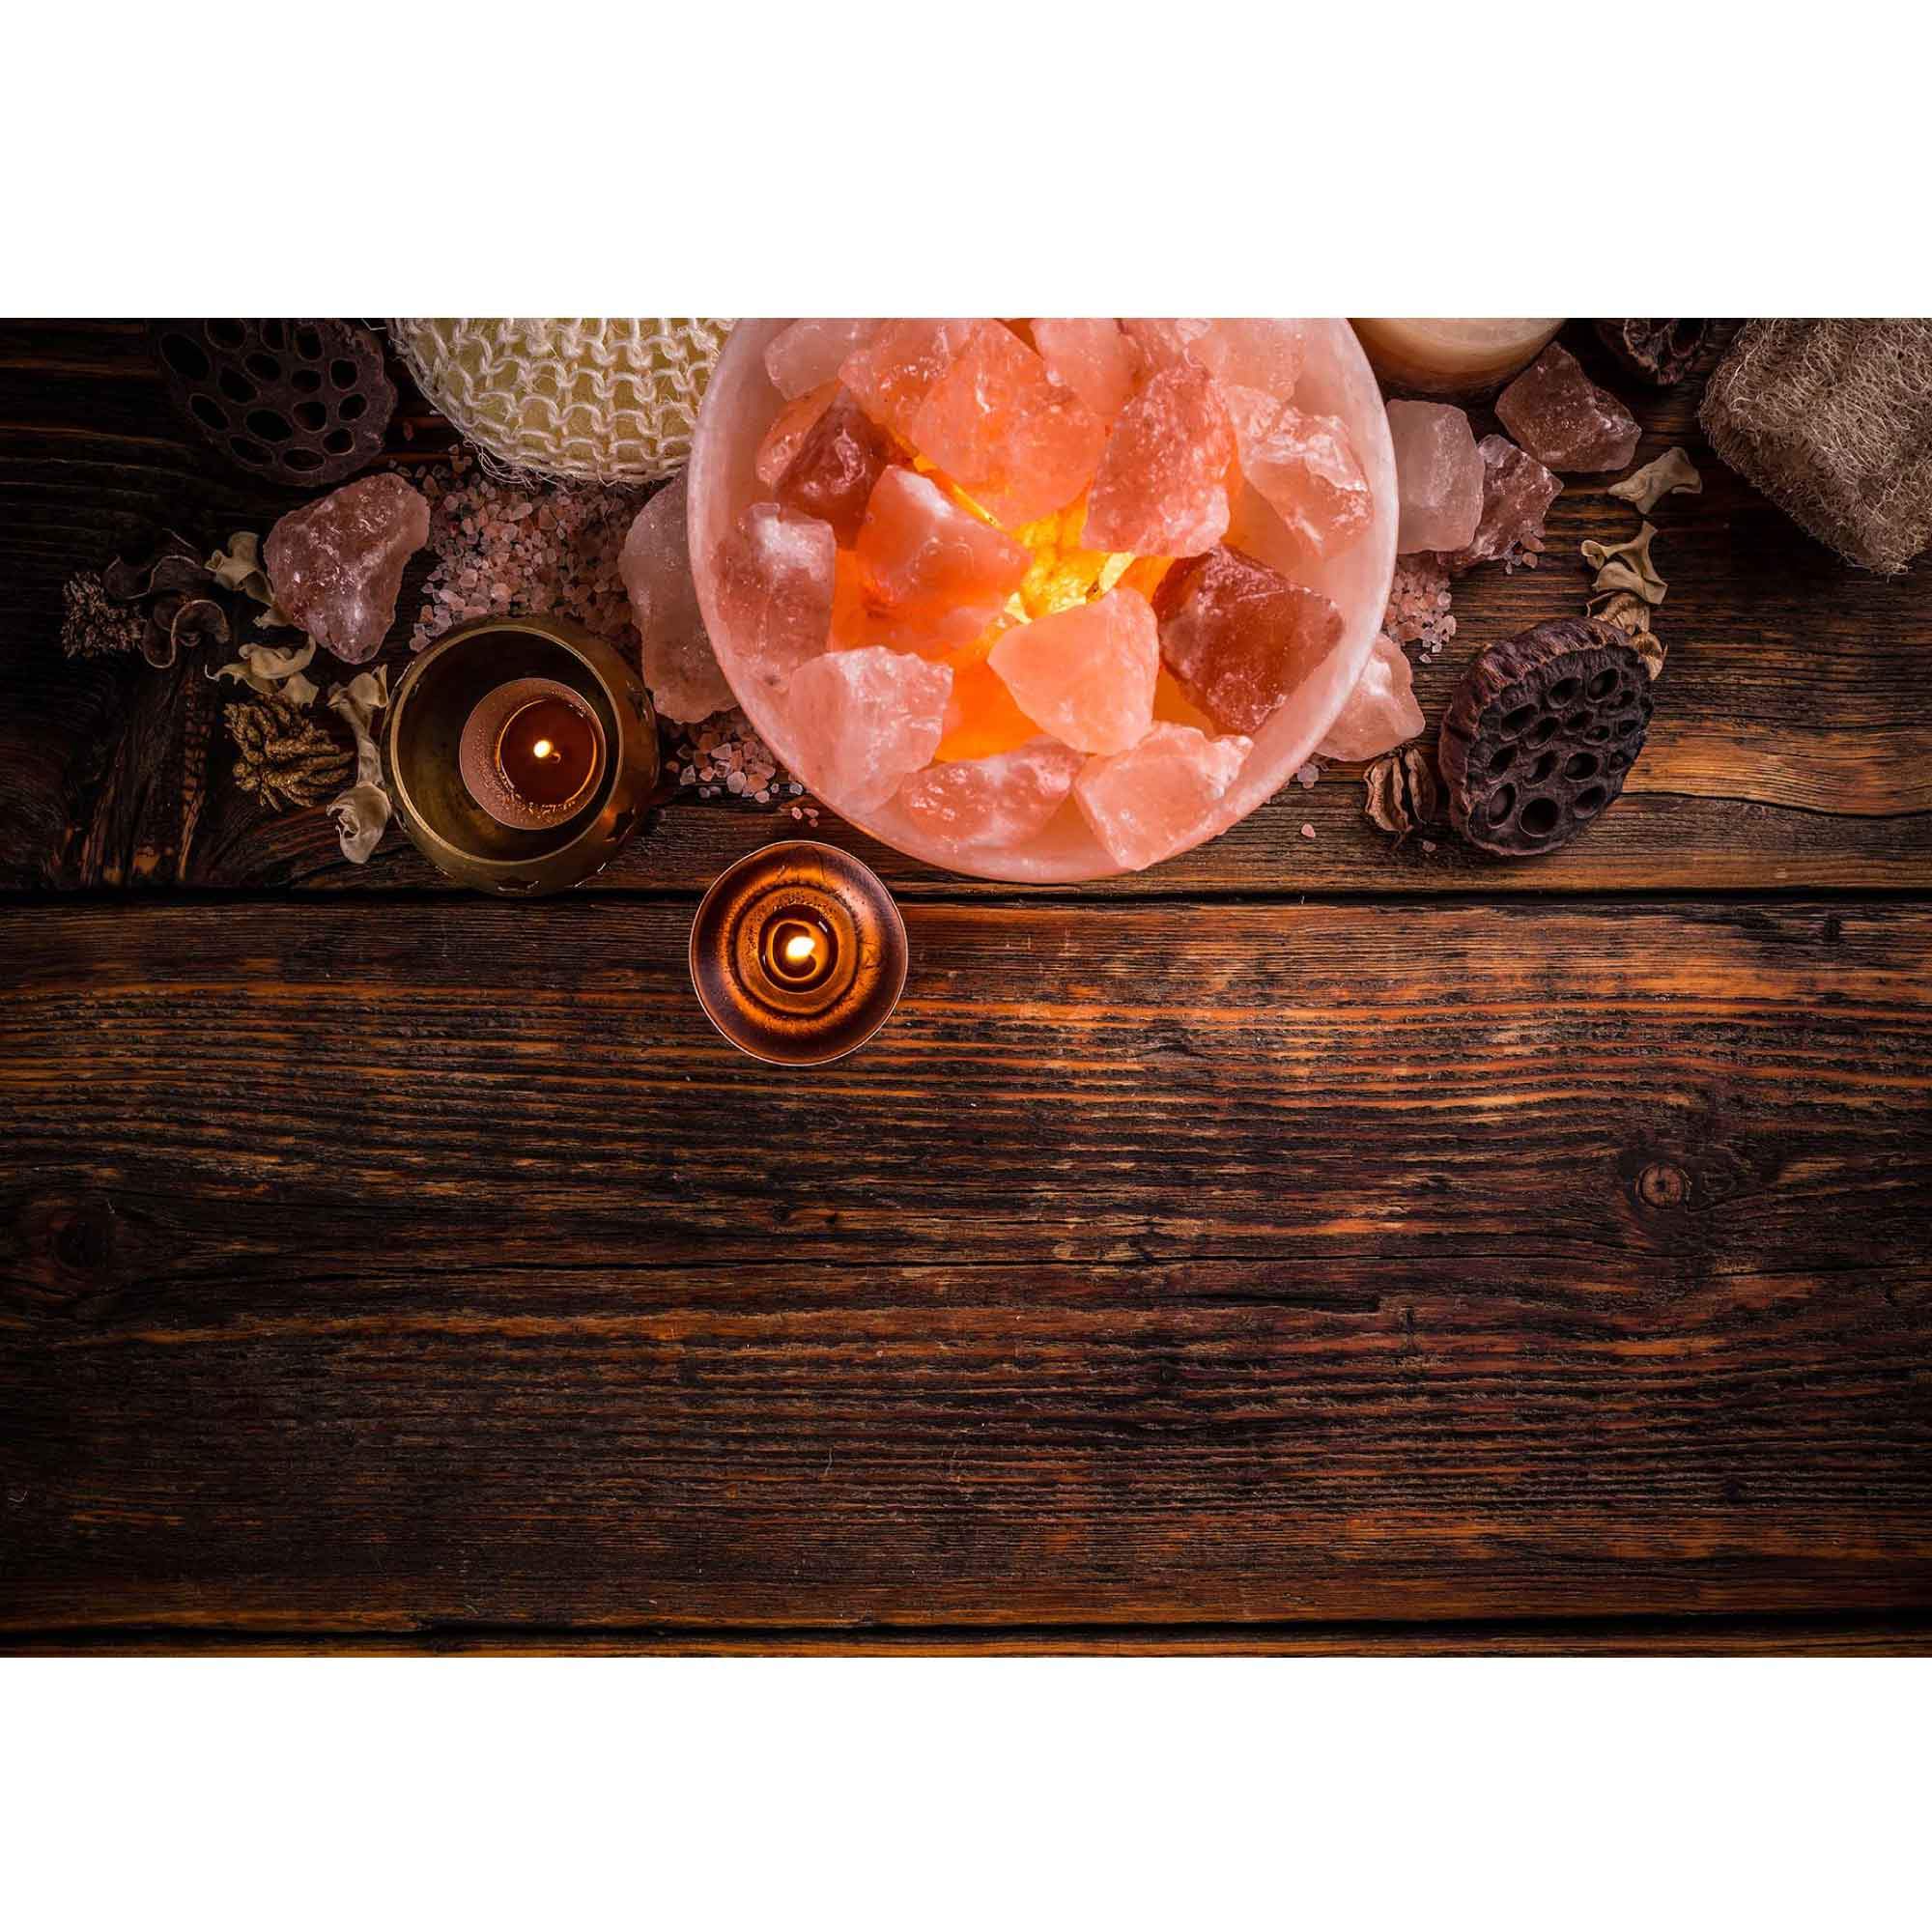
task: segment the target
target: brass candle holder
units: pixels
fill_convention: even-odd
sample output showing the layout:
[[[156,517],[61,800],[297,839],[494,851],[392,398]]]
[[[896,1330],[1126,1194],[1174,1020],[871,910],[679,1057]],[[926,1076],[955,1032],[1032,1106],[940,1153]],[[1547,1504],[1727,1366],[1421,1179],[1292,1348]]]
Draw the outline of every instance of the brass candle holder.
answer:
[[[693,982],[703,1009],[724,1037],[749,1055],[772,1064],[804,1066],[836,1060],[865,1044],[890,1017],[902,992],[908,962],[908,940],[897,908],[877,874],[850,854],[817,841],[794,840],[773,844],[735,863],[713,883],[697,909],[688,951]]]

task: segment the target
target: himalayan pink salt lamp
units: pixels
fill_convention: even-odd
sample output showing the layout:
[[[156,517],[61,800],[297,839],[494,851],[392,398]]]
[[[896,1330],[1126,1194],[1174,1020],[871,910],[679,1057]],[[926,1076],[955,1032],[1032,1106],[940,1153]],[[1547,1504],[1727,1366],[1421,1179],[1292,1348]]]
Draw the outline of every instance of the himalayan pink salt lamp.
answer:
[[[1031,322],[1034,342],[1052,379],[1063,384],[1104,421],[1111,422],[1127,401],[1139,370],[1139,355],[1115,318],[1035,319]]]
[[[1154,724],[1137,745],[1122,753],[1090,759],[1072,787],[1082,814],[1113,861],[1124,869],[1139,870],[1182,849],[1235,781],[1251,748],[1248,738],[1237,736],[1212,739],[1180,724]]]
[[[1413,695],[1412,667],[1403,650],[1385,634],[1378,634],[1363,674],[1316,752],[1319,757],[1348,760],[1371,760],[1417,736],[1424,727],[1424,716]]]
[[[942,761],[981,759],[1010,751],[1041,734],[1039,724],[1024,713],[987,659],[993,639],[955,653],[946,661],[953,671],[953,683],[946,717],[944,734],[934,755]]]
[[[1053,381],[1041,356],[1001,322],[981,321],[949,367],[930,386],[911,421],[912,443],[999,523],[1012,529],[1056,512],[1078,497],[1093,474],[1108,437],[1107,425],[1072,390]]]
[[[929,763],[940,739],[952,675],[949,668],[881,646],[828,653],[804,664],[794,674],[785,693],[799,769],[814,789],[837,808],[865,811],[885,804],[907,776]]]
[[[1189,345],[1189,353],[1222,384],[1264,391],[1279,404],[1288,402],[1294,392],[1305,358],[1304,324],[1294,319],[1236,319],[1212,321]]]
[[[867,342],[880,327],[877,319],[801,319],[782,328],[765,347],[763,360],[768,376],[782,397],[792,401],[837,378],[841,364]]]
[[[754,465],[757,477],[768,489],[775,487],[789,467],[809,431],[841,390],[836,378],[787,402],[776,416],[759,444]]]
[[[899,647],[937,656],[975,640],[998,615],[1024,580],[1031,558],[1023,548],[952,500],[928,478],[901,466],[886,469],[873,491],[854,551],[870,605],[877,637]]]
[[[1450,405],[1397,400],[1387,406],[1388,424],[1395,454],[1399,495],[1398,553],[1458,550],[1474,536],[1482,509],[1485,469],[1464,412]]]
[[[1353,327],[1378,374],[1392,386],[1429,395],[1470,395],[1492,388],[1529,364],[1562,326],[1560,319],[1359,319]]]
[[[1242,475],[1274,510],[1305,558],[1325,556],[1357,540],[1370,526],[1372,508],[1368,482],[1339,417],[1307,415],[1291,404],[1278,403],[1268,391],[1224,383],[1222,392],[1235,427]]]
[[[830,525],[766,500],[751,503],[715,552],[713,569],[720,617],[742,656],[744,668],[769,688],[781,688],[806,660],[824,650],[829,639],[838,545]]]
[[[1202,557],[1176,567],[1163,581],[1153,606],[1158,620],[1160,658],[1190,699],[1225,731],[1256,731],[1340,642],[1343,615],[1327,598],[1292,582],[1265,563],[1222,546]]]
[[[1233,427],[1213,379],[1200,365],[1182,359],[1158,370],[1127,403],[1111,432],[1091,489],[1083,542],[1092,550],[1188,556],[1210,549],[1226,532],[1229,511],[1226,476],[1236,456]]]
[[[849,396],[840,391],[807,431],[777,487],[777,498],[787,507],[829,523],[841,546],[850,547],[856,540],[875,485],[893,456],[891,441]]]
[[[1624,468],[1634,458],[1641,434],[1634,417],[1614,396],[1592,382],[1570,352],[1553,343],[1496,400],[1496,414],[1519,444],[1551,470],[1600,472]]]
[[[899,790],[898,805],[911,820],[932,835],[966,847],[1011,846],[1036,837],[1061,808],[1085,761],[1081,753],[1048,736],[1038,736],[996,755],[962,761],[936,763],[907,780]]]
[[[913,447],[912,419],[934,383],[943,374],[977,326],[973,319],[894,319],[884,324],[838,367],[841,381],[872,417],[908,447]]]
[[[1064,743],[1085,752],[1117,753],[1133,745],[1149,728],[1160,652],[1154,614],[1147,601],[1135,592],[1117,588],[1091,603],[1073,606],[1007,631],[993,646],[988,661],[1024,713]]]

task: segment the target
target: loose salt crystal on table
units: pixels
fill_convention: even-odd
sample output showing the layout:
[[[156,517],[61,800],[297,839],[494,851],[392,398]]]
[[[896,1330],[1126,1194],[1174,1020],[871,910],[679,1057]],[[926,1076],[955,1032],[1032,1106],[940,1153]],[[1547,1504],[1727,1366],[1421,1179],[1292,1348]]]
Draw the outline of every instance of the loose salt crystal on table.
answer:
[[[1510,571],[1519,561],[1531,565],[1546,547],[1543,535],[1548,509],[1565,486],[1548,469],[1501,435],[1490,435],[1477,445],[1485,467],[1483,507],[1476,531],[1468,544],[1438,558],[1443,567],[1458,577],[1479,563],[1501,557]]]
[[[1344,423],[1337,417],[1307,414],[1260,388],[1223,384],[1223,393],[1235,430],[1242,475],[1275,511],[1306,558],[1317,559],[1337,554],[1363,536],[1374,519],[1371,493]]]
[[[803,514],[817,517],[831,525],[841,547],[854,544],[874,487],[892,457],[891,441],[850,396],[840,391],[807,431],[775,491],[780,501]]]
[[[808,659],[824,650],[829,639],[838,545],[830,525],[772,502],[751,504],[720,546],[717,558],[719,604],[731,639],[765,684],[780,686]]]
[[[777,486],[810,431],[842,388],[836,378],[786,403],[773,421],[759,444],[753,467],[760,482],[768,488]]]
[[[1398,643],[1422,642],[1433,655],[1454,637],[1457,629],[1447,570],[1434,554],[1423,553],[1397,558],[1382,628]]]
[[[1048,614],[1006,632],[993,646],[988,660],[1025,715],[1064,743],[1087,752],[1113,753],[1127,750],[1149,729],[1160,654],[1154,615],[1146,599],[1131,590],[1118,588],[1092,602]]]
[[[1574,355],[1554,342],[1496,399],[1496,414],[1519,444],[1552,470],[1601,472],[1626,466],[1634,456],[1641,434],[1634,417],[1615,397],[1590,381]]]
[[[869,340],[881,324],[875,319],[816,318],[797,320],[768,342],[763,355],[767,373],[782,397],[793,400],[836,378],[842,362]]]
[[[1001,524],[1014,528],[1049,515],[1075,499],[1092,476],[1109,434],[1105,422],[1071,390],[1051,379],[1045,361],[1001,322],[985,320],[977,327],[948,369],[932,384],[911,420],[912,444]]]
[[[1116,864],[1128,870],[1139,870],[1169,856],[1195,835],[1238,774],[1252,744],[1243,736],[1210,738],[1188,726],[1159,722],[1134,748],[1117,754],[1091,758],[1074,783],[1074,797],[1091,829]]]
[[[639,637],[641,673],[660,716],[676,723],[696,723],[734,702],[703,625],[688,549],[686,477],[681,473],[639,511],[626,539],[618,563]]]
[[[1127,403],[1110,434],[1090,492],[1083,542],[1088,549],[1173,556],[1192,555],[1209,549],[1225,535],[1229,515],[1227,476],[1236,455],[1234,429],[1213,380],[1197,364],[1179,360],[1156,372]]]
[[[987,846],[1009,848],[1037,835],[1062,806],[1084,763],[1081,753],[1043,735],[1005,753],[980,759],[935,764],[908,779],[897,793],[898,805],[923,830],[965,847]]]
[[[1189,353],[1224,385],[1247,386],[1266,392],[1279,404],[1291,400],[1305,361],[1304,325],[1299,319],[1216,319],[1188,345]]]
[[[406,562],[430,537],[430,509],[424,497],[396,475],[384,473],[362,478],[282,517],[270,530],[262,551],[266,571],[277,604],[293,622],[346,663],[362,664],[377,655],[392,623]]]
[[[1317,750],[1317,756],[1348,760],[1371,760],[1415,737],[1423,728],[1425,719],[1412,691],[1412,668],[1403,650],[1385,634],[1378,634],[1361,676]]]
[[[840,810],[867,811],[887,803],[906,777],[929,763],[939,741],[953,674],[946,667],[882,646],[829,653],[807,663],[790,678],[785,706],[802,774],[820,795]]]
[[[977,639],[1001,612],[1025,577],[1031,558],[1023,548],[949,498],[930,479],[901,467],[887,469],[874,488],[854,551],[879,640],[937,656]]]
[[[1036,318],[1032,322],[1033,338],[1050,375],[1067,387],[1092,410],[1110,422],[1130,396],[1140,366],[1140,356],[1115,318]]]
[[[1293,583],[1274,568],[1241,553],[1222,546],[1190,565],[1177,566],[1161,582],[1153,604],[1159,622],[1160,657],[1191,699],[1223,729],[1250,732],[1258,728],[1338,643],[1345,624],[1340,611],[1327,597]]]
[[[977,326],[976,319],[911,319],[888,320],[839,366],[840,379],[870,415],[909,447],[913,446],[912,420],[932,385],[946,370]]]
[[[1457,550],[1471,541],[1482,512],[1485,469],[1464,412],[1450,405],[1397,400],[1387,405],[1387,420],[1394,447],[1399,497],[1398,553]]]

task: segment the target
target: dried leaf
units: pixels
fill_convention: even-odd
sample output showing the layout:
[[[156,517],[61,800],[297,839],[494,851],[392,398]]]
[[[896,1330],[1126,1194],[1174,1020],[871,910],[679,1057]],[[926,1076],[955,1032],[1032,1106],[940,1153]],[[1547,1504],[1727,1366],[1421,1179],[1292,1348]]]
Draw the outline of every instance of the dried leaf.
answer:
[[[1701,476],[1681,446],[1674,446],[1664,454],[1609,488],[1608,495],[1633,504],[1638,512],[1646,516],[1663,497],[1672,494],[1702,494]]]
[[[1594,619],[1613,625],[1626,633],[1632,645],[1643,660],[1649,676],[1654,681],[1662,668],[1668,650],[1650,628],[1651,607],[1641,597],[1629,590],[1616,590],[1591,598],[1586,605],[1587,614]]]
[[[327,706],[346,720],[355,737],[356,752],[356,782],[330,802],[329,810],[334,819],[343,855],[353,863],[364,864],[380,840],[390,815],[391,804],[382,784],[382,761],[373,727],[374,714],[388,703],[388,667],[359,673],[346,685],[331,686]]]
[[[1402,841],[1412,831],[1436,819],[1440,809],[1441,794],[1432,756],[1425,747],[1411,743],[1382,755],[1369,766],[1365,774],[1365,815],[1379,829]]]
[[[1658,531],[1646,521],[1636,537],[1619,546],[1609,546],[1588,539],[1580,547],[1585,560],[1598,570],[1592,587],[1598,592],[1630,591],[1653,607],[1663,602],[1667,586],[1649,556],[1650,545]]]
[[[312,640],[299,647],[279,647],[264,643],[242,642],[240,658],[207,674],[215,679],[230,678],[246,685],[250,690],[264,696],[281,696],[297,706],[307,707],[317,695],[318,687],[301,673],[315,654],[316,647]]]
[[[240,531],[231,535],[226,550],[216,549],[207,560],[206,567],[224,589],[242,594],[266,608],[255,619],[256,627],[293,628],[293,622],[279,607],[269,582],[260,553],[260,539],[255,532]]]

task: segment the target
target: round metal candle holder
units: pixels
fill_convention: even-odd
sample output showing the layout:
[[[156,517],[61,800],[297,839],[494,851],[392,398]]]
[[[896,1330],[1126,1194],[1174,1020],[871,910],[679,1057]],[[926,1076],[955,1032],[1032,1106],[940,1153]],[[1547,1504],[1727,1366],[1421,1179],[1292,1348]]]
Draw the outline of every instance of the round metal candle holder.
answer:
[[[713,883],[697,909],[690,939],[690,971],[701,1007],[721,1034],[741,1051],[771,1064],[800,1066],[826,1063],[856,1050],[875,1034],[896,1007],[907,972],[908,943],[898,909],[877,875],[852,855],[815,840],[775,843],[735,863]]]
[[[613,647],[566,620],[545,617],[481,619],[449,632],[412,664],[391,703],[383,748],[397,818],[416,847],[445,874],[467,885],[507,895],[529,896],[565,890],[603,869],[636,829],[657,789],[660,762],[656,715],[638,672]],[[487,809],[465,777],[464,737],[489,737],[485,764],[493,758],[502,726],[521,705],[503,692],[533,683],[583,707],[602,742],[592,779],[564,808],[530,824],[506,823]],[[472,752],[470,779],[500,807]],[[486,700],[505,714],[493,725]]]

